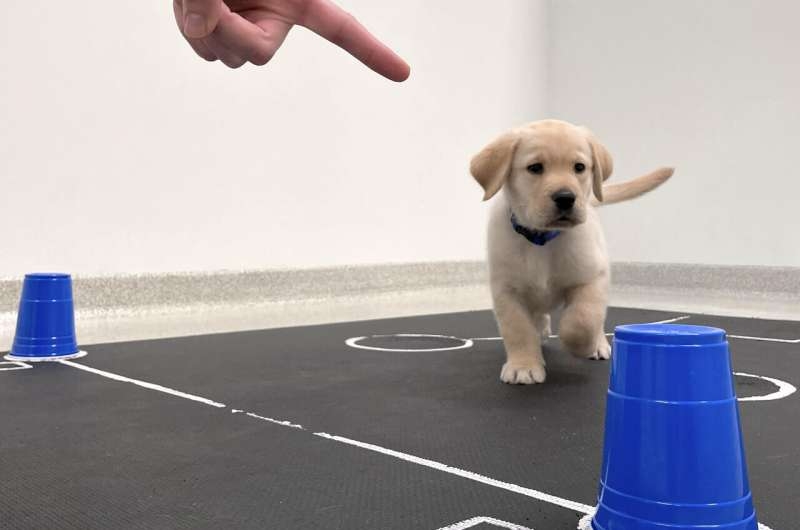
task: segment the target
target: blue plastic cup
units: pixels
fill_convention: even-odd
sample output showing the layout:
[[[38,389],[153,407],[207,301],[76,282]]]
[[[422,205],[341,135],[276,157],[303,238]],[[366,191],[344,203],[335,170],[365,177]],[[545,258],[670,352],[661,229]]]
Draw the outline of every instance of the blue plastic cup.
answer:
[[[11,351],[4,359],[16,361],[53,361],[80,357],[87,354],[79,350],[76,337],[74,318],[74,308],[71,277],[67,274],[59,273],[35,273],[25,275],[19,307],[16,331]]]
[[[593,530],[685,530],[692,529],[757,530],[757,520],[750,491],[728,345],[724,330],[702,326],[643,324],[616,327],[606,414],[604,449],[597,510],[591,522]]]

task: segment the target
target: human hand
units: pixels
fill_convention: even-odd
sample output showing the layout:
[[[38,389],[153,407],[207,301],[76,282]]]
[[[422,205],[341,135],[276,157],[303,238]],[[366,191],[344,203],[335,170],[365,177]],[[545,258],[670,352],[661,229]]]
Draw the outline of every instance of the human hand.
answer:
[[[374,71],[394,81],[404,81],[410,75],[410,68],[401,58],[375,37],[353,17],[329,0],[172,0],[176,21],[184,36],[197,54],[208,61],[214,61],[218,59],[231,68],[237,68],[247,62],[263,66],[273,57],[293,25],[302,25],[345,50]]]

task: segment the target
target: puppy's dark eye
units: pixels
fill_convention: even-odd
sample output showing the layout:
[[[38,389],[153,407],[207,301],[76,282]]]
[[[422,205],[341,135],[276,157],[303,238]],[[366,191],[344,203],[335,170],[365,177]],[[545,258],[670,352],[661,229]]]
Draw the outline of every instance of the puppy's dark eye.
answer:
[[[544,171],[544,167],[542,163],[535,163],[528,166],[527,165],[527,169],[530,173],[537,174],[542,174]]]
[[[581,173],[585,171],[586,167],[585,164],[581,163],[576,163],[575,162],[574,169],[577,173]]]

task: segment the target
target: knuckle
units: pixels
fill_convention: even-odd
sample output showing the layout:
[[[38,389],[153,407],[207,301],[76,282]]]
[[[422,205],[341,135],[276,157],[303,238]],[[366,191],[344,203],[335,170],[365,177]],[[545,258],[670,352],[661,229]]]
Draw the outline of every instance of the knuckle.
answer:
[[[272,58],[272,54],[267,52],[257,52],[251,57],[250,62],[258,66],[262,66],[268,63]]]

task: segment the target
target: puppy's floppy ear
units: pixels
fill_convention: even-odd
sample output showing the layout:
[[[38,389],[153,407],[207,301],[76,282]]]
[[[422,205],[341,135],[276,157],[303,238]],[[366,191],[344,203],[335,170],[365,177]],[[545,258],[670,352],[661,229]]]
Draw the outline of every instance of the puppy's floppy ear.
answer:
[[[590,145],[592,152],[593,174],[593,192],[598,201],[603,201],[603,182],[609,178],[613,171],[613,161],[609,152],[588,129],[584,129],[587,131],[587,139]]]
[[[483,200],[488,200],[498,192],[504,184],[510,173],[514,153],[519,142],[519,134],[515,131],[510,131],[497,138],[471,159],[470,172],[475,179],[483,188],[485,192]]]

